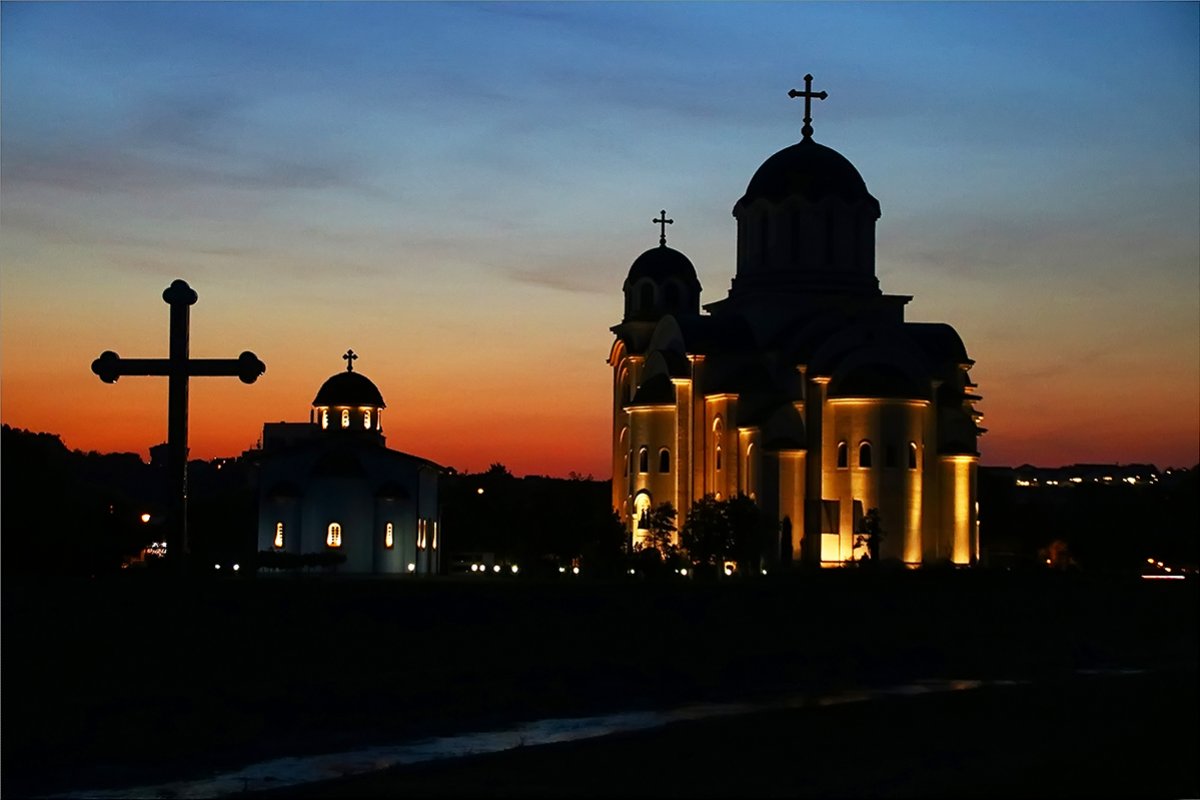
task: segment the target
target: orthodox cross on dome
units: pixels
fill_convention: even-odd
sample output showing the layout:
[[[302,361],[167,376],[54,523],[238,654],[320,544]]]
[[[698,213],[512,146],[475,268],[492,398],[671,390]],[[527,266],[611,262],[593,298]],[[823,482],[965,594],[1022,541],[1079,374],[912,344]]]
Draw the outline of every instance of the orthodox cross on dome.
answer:
[[[805,108],[804,125],[802,128],[802,135],[805,139],[809,139],[813,133],[811,114],[811,99],[815,98],[823,100],[827,98],[827,92],[823,91],[815,93],[811,91],[813,77],[810,73],[805,75],[805,89],[803,92],[793,89],[787,93],[790,98],[804,97],[805,101]]]
[[[189,378],[193,376],[222,376],[237,377],[244,383],[254,383],[267,367],[250,351],[243,352],[237,359],[189,359],[190,306],[196,303],[198,295],[184,280],[175,280],[162,294],[163,300],[170,306],[169,329],[169,356],[165,359],[123,359],[112,351],[105,351],[92,363],[91,370],[106,383],[115,383],[120,376],[168,376],[168,427],[167,470],[170,490],[168,516],[168,539],[167,558],[179,566],[184,564],[188,554],[187,527],[187,442]]]
[[[660,225],[661,230],[660,235],[660,246],[666,246],[666,234],[665,236],[666,225],[673,224],[673,219],[666,219],[666,214],[665,209],[660,211],[660,218],[653,219],[652,222]]]
[[[347,362],[347,371],[352,372],[353,370],[353,361],[358,359],[359,356],[351,349],[350,349],[342,356]]]

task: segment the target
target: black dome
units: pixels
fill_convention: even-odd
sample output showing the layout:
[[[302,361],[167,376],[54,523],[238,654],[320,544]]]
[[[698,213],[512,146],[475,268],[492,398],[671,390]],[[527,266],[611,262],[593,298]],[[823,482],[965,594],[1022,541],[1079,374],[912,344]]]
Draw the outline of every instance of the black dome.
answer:
[[[312,404],[316,406],[372,406],[382,408],[386,407],[380,392],[373,382],[360,373],[346,371],[332,376],[321,386]]]
[[[865,200],[874,206],[875,214],[879,215],[879,203],[868,191],[863,178],[851,162],[835,150],[805,138],[800,142],[774,154],[763,163],[751,179],[746,191],[735,207],[747,205],[760,198],[777,201],[793,195],[800,195],[810,202],[817,202],[835,195],[850,204]]]
[[[906,399],[928,399],[928,392],[924,392],[911,377],[897,367],[886,364],[871,363],[859,366],[830,386],[829,397],[895,398]]]
[[[695,268],[690,260],[683,253],[662,244],[643,252],[632,264],[627,279],[627,285],[643,278],[649,278],[657,283],[673,277],[681,280],[699,292],[700,287]]]

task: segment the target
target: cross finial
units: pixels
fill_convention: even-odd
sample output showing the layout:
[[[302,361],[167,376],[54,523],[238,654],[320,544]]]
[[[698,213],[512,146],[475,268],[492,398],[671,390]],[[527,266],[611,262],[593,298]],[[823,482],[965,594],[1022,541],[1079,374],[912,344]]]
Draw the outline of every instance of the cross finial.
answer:
[[[353,349],[349,349],[343,357],[347,362],[347,370],[351,373],[353,370],[353,361],[357,359],[358,355],[354,353]]]
[[[788,96],[791,98],[804,97],[805,101],[805,108],[804,125],[802,128],[802,136],[806,139],[810,139],[813,133],[811,114],[811,99],[815,98],[823,100],[827,98],[828,94],[824,91],[815,93],[811,91],[813,77],[810,73],[805,75],[805,89],[803,92],[793,89],[789,91]]]
[[[661,230],[660,235],[660,246],[666,246],[666,234],[665,236],[666,225],[673,224],[673,219],[666,219],[666,214],[665,209],[660,211],[660,218],[653,219],[652,222],[660,225]]]

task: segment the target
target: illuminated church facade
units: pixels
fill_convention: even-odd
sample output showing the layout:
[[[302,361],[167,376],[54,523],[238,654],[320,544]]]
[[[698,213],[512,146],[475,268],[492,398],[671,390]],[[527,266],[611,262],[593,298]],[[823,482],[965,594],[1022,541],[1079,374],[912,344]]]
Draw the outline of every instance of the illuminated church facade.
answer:
[[[968,373],[973,365],[957,332],[948,324],[905,321],[905,306],[912,297],[882,293],[875,272],[875,225],[882,211],[855,167],[844,156],[814,141],[808,112],[801,141],[770,156],[755,173],[732,211],[737,227],[736,273],[727,297],[701,306],[697,270],[684,254],[666,245],[664,211],[659,245],[637,256],[624,283],[624,313],[611,348],[613,504],[636,548],[645,534],[639,523],[646,510],[667,501],[677,510],[680,527],[695,499],[749,495],[778,526],[778,539],[763,553],[767,563],[796,561],[833,566],[861,558],[866,549],[857,543],[865,514],[876,508],[883,533],[879,557],[911,565],[976,562],[979,555],[976,500],[980,397]]]
[[[372,381],[352,368],[356,355],[350,350],[344,357],[348,368],[324,381],[314,398],[308,422],[265,423],[261,450],[258,454],[259,488],[258,550],[297,555],[340,554],[345,560],[329,569],[336,572],[390,574],[436,574],[440,567],[441,540],[438,483],[443,468],[429,460],[387,448],[382,426],[383,396]]]

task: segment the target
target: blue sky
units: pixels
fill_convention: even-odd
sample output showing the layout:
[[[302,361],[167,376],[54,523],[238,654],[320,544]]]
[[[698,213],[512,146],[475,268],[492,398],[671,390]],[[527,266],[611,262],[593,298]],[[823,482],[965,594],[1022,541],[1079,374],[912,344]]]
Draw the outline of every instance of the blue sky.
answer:
[[[628,264],[657,239],[651,220],[663,206],[676,221],[668,236],[697,266],[707,302],[722,297],[733,274],[733,204],[762,160],[798,139],[803,106],[785,96],[810,71],[830,99],[814,105],[815,138],[851,158],[882,205],[877,268],[885,292],[915,295],[908,318],[953,323],[974,357],[990,434],[982,442],[985,462],[1109,460],[1195,463],[1200,435],[1200,6],[1191,3],[847,4],[733,3],[8,3],[0,5],[0,347],[0,408],[7,423],[64,433],[72,447],[143,450],[163,437],[157,411],[166,389],[149,383],[102,387],[86,369],[99,349],[152,356],[166,347],[158,293],[175,277],[186,277],[202,295],[194,315],[193,351],[202,356],[255,349],[269,365],[262,387],[196,386],[192,448],[213,456],[251,445],[263,420],[303,418],[311,394],[350,346],[389,399],[392,443],[466,469],[503,459],[521,472],[605,472],[609,377],[604,362]]]

